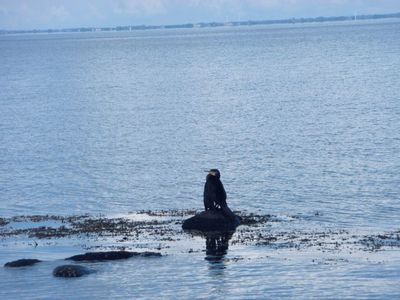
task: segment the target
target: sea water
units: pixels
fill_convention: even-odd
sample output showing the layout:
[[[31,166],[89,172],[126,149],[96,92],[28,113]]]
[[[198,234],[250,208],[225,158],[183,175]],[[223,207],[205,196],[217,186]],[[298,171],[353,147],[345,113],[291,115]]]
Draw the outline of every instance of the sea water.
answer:
[[[0,35],[0,217],[39,214],[69,215],[82,214],[122,214],[143,210],[201,209],[205,169],[216,168],[220,169],[231,209],[267,214],[300,216],[303,221],[293,225],[298,231],[317,227],[361,233],[381,233],[400,229],[400,21],[380,22],[375,21],[272,26],[96,33]],[[22,270],[0,270],[0,294],[4,299],[19,298],[55,299],[60,298],[210,298],[399,298],[400,256],[398,247],[375,254],[363,253],[330,263],[314,263],[321,253],[284,254],[278,251],[257,249],[257,255],[252,256],[252,249],[230,247],[225,262],[216,266],[204,260],[204,253],[191,254],[170,250],[164,260],[139,260],[97,265],[99,272],[81,279],[68,281],[51,278],[51,270],[58,264],[53,259],[38,267]],[[10,261],[10,257],[29,256],[29,252],[4,241],[7,251],[0,252],[0,264]],[[49,249],[43,256],[62,259]],[[240,260],[228,260],[240,256]]]

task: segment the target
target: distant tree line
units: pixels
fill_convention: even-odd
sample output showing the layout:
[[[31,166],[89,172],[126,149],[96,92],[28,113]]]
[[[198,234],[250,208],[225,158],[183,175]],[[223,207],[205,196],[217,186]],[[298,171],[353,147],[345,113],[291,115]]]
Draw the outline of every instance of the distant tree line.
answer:
[[[242,21],[220,22],[206,22],[191,24],[193,23],[170,25],[141,25],[129,26],[103,27],[91,27],[69,28],[60,29],[30,30],[0,30],[0,34],[15,34],[38,33],[49,33],[72,32],[96,32],[119,31],[147,30],[156,29],[168,29],[191,28],[221,27],[224,26],[246,26],[259,25],[282,24],[310,23],[323,22],[347,21],[358,20],[387,19],[390,18],[400,18],[400,13],[392,13],[390,14],[379,14],[363,15],[345,16],[327,17],[305,18],[294,18],[274,20],[254,20]]]

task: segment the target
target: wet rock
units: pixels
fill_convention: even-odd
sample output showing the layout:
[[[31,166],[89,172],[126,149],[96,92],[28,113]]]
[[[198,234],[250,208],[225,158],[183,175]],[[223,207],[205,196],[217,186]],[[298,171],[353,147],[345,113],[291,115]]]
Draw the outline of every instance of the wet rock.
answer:
[[[53,275],[56,277],[63,277],[67,278],[80,277],[84,275],[90,274],[91,272],[89,269],[83,266],[77,265],[63,265],[56,267],[53,271]]]
[[[3,266],[6,267],[20,267],[31,266],[37,263],[41,262],[41,260],[35,259],[20,259],[15,261],[9,262],[8,262]]]
[[[130,252],[126,251],[109,251],[107,252],[88,252],[84,254],[76,255],[65,259],[68,259],[66,260],[81,261],[94,261],[113,260],[126,259],[131,257],[134,255]]]
[[[113,260],[126,259],[130,258],[134,256],[153,257],[160,257],[161,255],[160,253],[154,252],[139,252],[119,251],[109,251],[105,252],[89,252],[84,254],[72,256],[73,257],[66,258],[66,260],[81,261],[100,261]]]
[[[156,252],[151,252],[145,251],[147,252],[133,252],[134,254],[134,256],[151,257],[161,257],[162,255],[160,253]]]
[[[234,231],[240,223],[240,217],[233,221],[227,218],[219,212],[209,211],[204,211],[184,221],[182,228],[185,230],[194,230],[207,232],[208,231]]]

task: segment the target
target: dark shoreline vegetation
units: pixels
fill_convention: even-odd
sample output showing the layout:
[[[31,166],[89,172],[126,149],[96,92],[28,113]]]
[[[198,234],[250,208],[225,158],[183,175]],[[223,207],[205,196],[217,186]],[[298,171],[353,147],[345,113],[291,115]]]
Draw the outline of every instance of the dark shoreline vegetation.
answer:
[[[243,26],[263,25],[282,24],[316,23],[365,20],[371,20],[395,18],[400,18],[400,11],[399,13],[379,14],[358,15],[348,16],[313,17],[303,18],[275,19],[277,20],[253,20],[241,21],[219,22],[210,22],[192,23],[168,25],[132,25],[109,27],[79,27],[73,28],[51,29],[14,30],[0,30],[0,35],[11,34],[43,33],[93,32],[102,32],[125,31],[145,30],[164,29],[198,28],[222,27]]]
[[[183,220],[195,214],[195,210],[172,210],[170,211],[145,211],[135,212],[133,217],[114,217],[86,215],[63,216],[49,215],[16,216],[8,218],[0,218],[0,239],[3,243],[8,239],[24,237],[28,239],[28,244],[34,247],[45,244],[47,240],[53,240],[62,238],[71,239],[83,239],[83,249],[111,249],[115,250],[138,249],[143,241],[153,241],[153,250],[162,251],[167,251],[178,241],[187,241],[189,254],[194,251],[190,247],[190,239],[199,235],[205,237],[204,234],[183,231],[181,227]],[[347,230],[316,229],[312,231],[305,231],[301,229],[281,230],[271,230],[271,224],[293,222],[305,217],[296,215],[290,216],[285,220],[273,215],[265,214],[266,215],[235,211],[242,218],[242,222],[234,234],[229,237],[230,245],[236,245],[266,247],[271,250],[282,249],[304,250],[310,248],[324,252],[334,252],[343,250],[376,252],[391,248],[400,248],[400,230],[369,235],[354,233]],[[98,241],[101,245],[93,245],[89,241]],[[107,241],[102,246],[102,240]],[[317,212],[315,216],[321,216]]]

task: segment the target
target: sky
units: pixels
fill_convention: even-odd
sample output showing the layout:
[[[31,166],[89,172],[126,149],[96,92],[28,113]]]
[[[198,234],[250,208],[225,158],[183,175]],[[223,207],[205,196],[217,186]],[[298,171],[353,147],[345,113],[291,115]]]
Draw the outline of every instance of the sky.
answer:
[[[342,15],[386,13],[400,12],[400,0],[0,0],[0,29],[10,30],[31,29],[54,29],[76,27],[98,27],[132,25],[157,25],[191,23],[219,21],[217,22],[232,21],[278,19],[297,17],[337,16]]]

